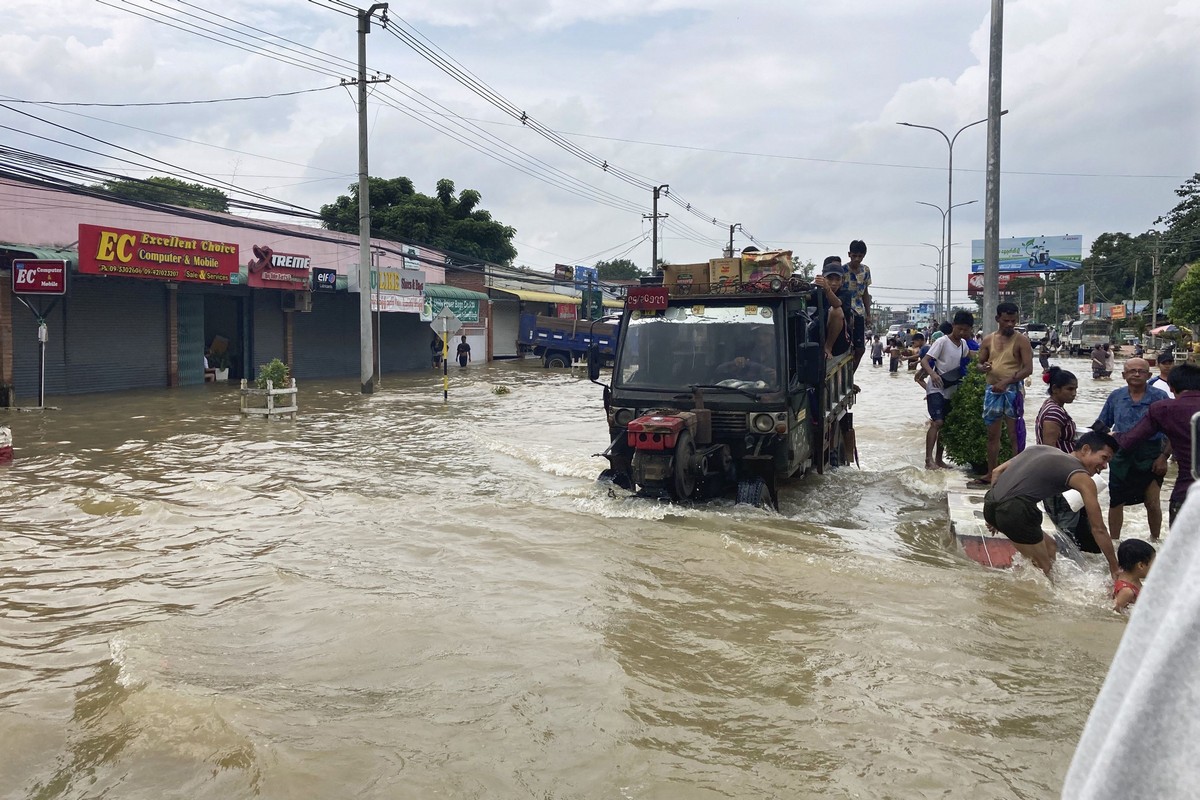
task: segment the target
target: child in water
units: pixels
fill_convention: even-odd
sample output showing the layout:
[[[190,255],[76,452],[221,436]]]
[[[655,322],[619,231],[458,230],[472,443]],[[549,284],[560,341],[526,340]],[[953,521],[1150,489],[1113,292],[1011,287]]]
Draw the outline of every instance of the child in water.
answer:
[[[1142,583],[1149,571],[1156,556],[1154,548],[1144,540],[1136,539],[1129,539],[1122,542],[1118,548],[1117,557],[1119,568],[1113,589],[1114,610],[1120,612],[1136,601],[1142,587]]]

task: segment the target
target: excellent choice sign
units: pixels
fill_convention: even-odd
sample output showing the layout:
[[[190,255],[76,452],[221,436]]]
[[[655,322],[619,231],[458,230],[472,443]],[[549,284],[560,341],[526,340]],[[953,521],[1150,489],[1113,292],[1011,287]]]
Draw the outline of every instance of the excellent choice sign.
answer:
[[[238,245],[175,235],[79,224],[79,272],[89,274],[219,284],[229,284],[231,275],[239,271]]]

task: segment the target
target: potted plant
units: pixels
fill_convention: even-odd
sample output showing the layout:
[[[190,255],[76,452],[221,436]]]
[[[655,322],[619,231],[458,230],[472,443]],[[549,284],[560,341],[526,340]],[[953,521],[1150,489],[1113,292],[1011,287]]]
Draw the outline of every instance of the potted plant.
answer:
[[[267,389],[269,380],[273,389],[283,389],[288,387],[289,367],[279,359],[275,358],[267,364],[260,365],[256,383],[258,389]]]
[[[211,366],[216,372],[215,378],[217,382],[223,382],[228,381],[231,363],[231,356],[227,350],[217,354],[210,354],[209,361]]]

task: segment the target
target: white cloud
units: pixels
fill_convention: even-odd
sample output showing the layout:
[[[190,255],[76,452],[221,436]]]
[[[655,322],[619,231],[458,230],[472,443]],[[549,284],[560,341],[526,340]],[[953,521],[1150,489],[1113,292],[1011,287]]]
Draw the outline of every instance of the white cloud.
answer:
[[[451,4],[429,1],[391,9],[516,105],[550,128],[604,138],[567,137],[576,145],[651,183],[663,183],[709,215],[740,224],[760,238],[816,260],[864,237],[880,287],[927,288],[931,273],[915,265],[936,256],[920,242],[938,241],[940,218],[916,201],[946,204],[946,145],[934,133],[898,127],[900,120],[954,129],[987,113],[988,3],[866,0],[835,4],[736,3],[731,0],[629,0],[588,4],[567,0],[472,0]],[[1100,5],[1079,0],[1009,0],[1005,13],[1002,235],[1142,230],[1176,202],[1172,190],[1200,167],[1197,144],[1200,20],[1195,4],[1173,0],[1116,0]],[[627,185],[541,139],[445,76],[378,28],[368,38],[370,64],[394,77],[377,95],[399,104],[401,81],[476,122],[471,125],[598,189],[640,205],[640,211],[620,211],[545,185],[373,100],[371,172],[384,176],[407,175],[426,193],[441,176],[482,192],[486,209],[518,230],[522,262],[538,267],[624,245],[647,229],[651,192]],[[26,99],[127,102],[265,94],[330,85],[334,80],[82,0],[61,1],[53,17],[35,0],[7,0],[0,81],[6,95]],[[357,167],[355,115],[350,96],[339,90],[250,103],[115,110],[18,108],[204,174],[223,176],[286,201],[316,207],[344,191]],[[307,47],[354,59],[354,20],[298,0],[212,2],[212,11],[294,40],[304,61],[317,57]],[[954,214],[958,289],[963,287],[968,242],[983,232],[985,124],[961,135],[955,149],[955,202],[980,201]],[[672,218],[660,253],[674,262],[704,260],[729,233],[663,201]],[[2,130],[0,143],[94,164],[103,159]],[[67,135],[1,109],[2,125],[65,140]],[[917,299],[920,293],[888,290],[885,299]],[[629,255],[648,265],[648,241]],[[1166,177],[1073,177],[1069,173]],[[349,78],[352,69],[341,63],[329,71]]]

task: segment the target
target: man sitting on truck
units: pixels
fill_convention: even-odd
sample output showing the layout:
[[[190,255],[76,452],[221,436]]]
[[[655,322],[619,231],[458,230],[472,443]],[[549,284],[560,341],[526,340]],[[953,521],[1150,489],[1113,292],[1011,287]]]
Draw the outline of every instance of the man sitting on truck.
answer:
[[[819,308],[820,295],[824,294],[824,301],[827,308],[826,333],[823,345],[827,360],[841,355],[849,350],[850,344],[849,332],[845,324],[845,314],[851,300],[849,293],[843,288],[844,274],[840,256],[827,256],[824,261],[821,275],[814,278],[814,288],[809,297],[808,305],[814,308]],[[816,338],[818,327],[815,320],[810,326],[810,341]]]
[[[763,382],[769,385],[774,383],[776,376],[775,371],[747,356],[739,355],[732,360],[719,364],[716,368],[716,374],[720,380],[736,380],[750,382]]]

